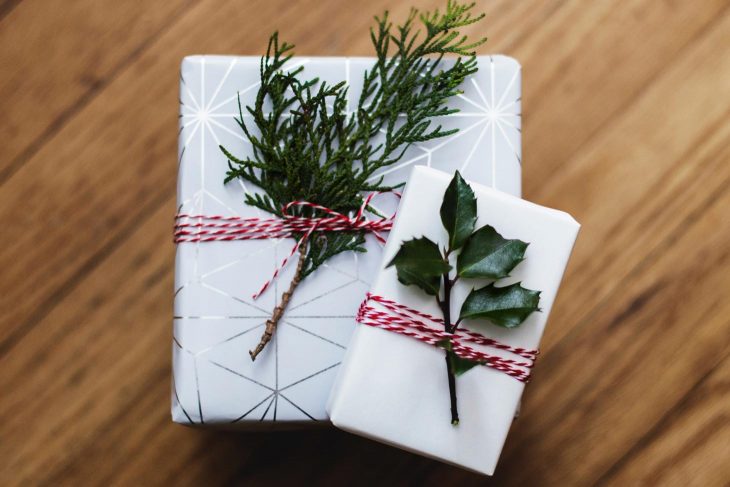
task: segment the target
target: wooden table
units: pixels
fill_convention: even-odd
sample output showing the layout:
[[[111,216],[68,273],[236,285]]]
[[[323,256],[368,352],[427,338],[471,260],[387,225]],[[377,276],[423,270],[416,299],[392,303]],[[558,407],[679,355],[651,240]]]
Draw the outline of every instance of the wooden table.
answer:
[[[495,475],[491,480],[330,429],[303,432],[242,434],[196,430],[172,424],[169,416],[173,246],[170,231],[175,202],[179,62],[184,55],[198,53],[261,54],[271,31],[278,27],[302,54],[369,55],[370,16],[389,7],[396,18],[403,18],[412,1],[265,0],[211,1],[4,0],[0,2],[0,214],[3,225],[0,258],[0,484],[215,485],[389,483],[440,485],[727,485],[730,479],[730,5],[726,0],[684,1],[486,1],[488,44],[482,51],[507,53],[522,61],[524,80],[524,197],[569,211],[584,225],[547,332],[541,358]],[[436,7],[443,1],[415,1],[421,7]]]

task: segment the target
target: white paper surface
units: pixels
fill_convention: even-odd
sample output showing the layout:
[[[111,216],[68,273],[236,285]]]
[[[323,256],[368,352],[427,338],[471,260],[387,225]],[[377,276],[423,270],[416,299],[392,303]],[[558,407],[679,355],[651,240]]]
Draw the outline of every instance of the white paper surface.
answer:
[[[300,285],[271,343],[253,364],[247,354],[260,338],[266,320],[296,267],[290,264],[264,295],[254,302],[251,297],[293,246],[293,240],[222,242],[178,245],[176,257],[174,320],[172,414],[175,422],[199,424],[326,420],[325,402],[354,325],[353,318],[379,264],[382,246],[369,236],[367,254],[342,253]],[[244,192],[257,190],[238,181],[223,185],[227,162],[217,146],[221,144],[240,157],[251,151],[235,121],[238,92],[244,106],[253,102],[258,87],[259,57],[194,56],[185,58],[181,66],[178,203],[182,213],[252,217],[268,216],[244,204]],[[445,129],[460,127],[457,135],[412,146],[399,163],[385,170],[387,184],[405,181],[413,165],[429,165],[449,171],[460,169],[466,177],[519,196],[520,192],[520,64],[504,56],[479,57],[479,72],[463,86],[464,93],[449,105],[462,109],[460,113],[434,121]],[[363,71],[373,62],[367,58],[294,58],[290,67],[305,65],[304,75],[336,82],[342,80],[350,81],[350,100],[358,99]],[[393,211],[396,200],[386,197],[374,202],[384,213]]]
[[[328,405],[331,421],[339,428],[434,458],[490,475],[494,470],[524,387],[522,382],[488,367],[478,366],[456,379],[460,425],[451,426],[448,383],[443,350],[392,332],[359,324],[352,337]],[[537,349],[580,225],[569,214],[539,206],[483,186],[472,184],[477,197],[478,217],[477,228],[489,223],[506,238],[518,238],[529,243],[524,261],[515,268],[510,278],[498,281],[500,286],[522,281],[524,287],[542,291],[540,302],[541,312],[532,313],[519,328],[509,330],[481,321],[464,321],[462,326],[513,346]],[[403,286],[397,280],[395,267],[384,268],[398,250],[403,241],[423,235],[440,244],[447,243],[447,235],[438,216],[443,194],[452,176],[429,168],[414,168],[399,209],[399,213],[384,250],[381,269],[372,286],[373,293],[436,316],[441,316],[434,299],[413,286]],[[451,316],[456,316],[466,293],[484,283],[474,280],[460,280],[454,289]]]

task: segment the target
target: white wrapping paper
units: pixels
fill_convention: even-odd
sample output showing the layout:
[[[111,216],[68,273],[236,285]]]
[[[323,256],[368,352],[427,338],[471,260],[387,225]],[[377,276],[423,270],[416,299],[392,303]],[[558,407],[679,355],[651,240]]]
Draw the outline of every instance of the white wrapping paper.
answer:
[[[392,332],[359,324],[352,337],[328,404],[331,421],[339,428],[405,449],[489,475],[493,473],[524,387],[523,383],[503,373],[484,366],[477,366],[456,379],[456,385],[460,424],[453,427],[450,421],[449,392],[443,350]],[[542,291],[540,302],[541,312],[532,313],[522,325],[514,329],[504,329],[480,320],[465,320],[461,326],[516,347],[537,348],[580,226],[569,214],[536,205],[481,185],[471,184],[477,196],[478,219],[477,228],[489,223],[506,238],[516,238],[529,242],[524,261],[515,268],[511,277],[499,281],[500,286],[522,281],[524,287]],[[416,287],[399,284],[394,267],[385,268],[405,240],[424,235],[442,246],[448,241],[439,216],[442,197],[452,175],[429,168],[419,167],[413,170],[399,208],[399,213],[384,250],[380,270],[372,286],[373,293],[436,316],[441,314],[433,298]],[[452,298],[452,316],[457,316],[461,304],[469,291],[483,283],[465,279],[457,282]]]
[[[173,421],[189,424],[233,423],[249,426],[260,421],[296,422],[327,419],[325,402],[354,325],[353,318],[379,264],[382,247],[371,235],[366,254],[347,253],[337,256],[299,286],[273,340],[253,364],[247,352],[259,341],[265,322],[296,267],[289,265],[264,295],[254,302],[251,297],[290,250],[293,240],[221,242],[177,245],[175,281],[172,409]],[[259,57],[192,56],[184,59],[181,67],[178,202],[181,213],[251,217],[268,216],[244,203],[244,192],[257,190],[238,181],[223,185],[227,162],[217,146],[221,144],[240,157],[251,151],[235,121],[238,93],[244,106],[252,104],[258,88]],[[519,196],[520,192],[520,67],[514,60],[501,56],[479,57],[479,72],[463,85],[464,94],[449,104],[463,111],[437,121],[446,129],[460,127],[457,135],[412,146],[399,163],[385,170],[387,183],[404,182],[413,165],[432,165],[448,171],[459,169],[469,178]],[[290,67],[305,65],[304,75],[333,82],[349,80],[351,104],[358,98],[363,71],[373,62],[367,58],[293,58]],[[395,198],[383,197],[373,203],[385,214],[394,210]]]

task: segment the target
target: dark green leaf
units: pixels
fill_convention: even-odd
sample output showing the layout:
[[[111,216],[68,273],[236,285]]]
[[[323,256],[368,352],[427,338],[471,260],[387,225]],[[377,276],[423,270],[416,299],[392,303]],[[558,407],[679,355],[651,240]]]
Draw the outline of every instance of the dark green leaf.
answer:
[[[387,267],[395,265],[399,282],[405,285],[416,285],[432,296],[439,294],[441,276],[450,270],[451,266],[445,260],[441,253],[437,244],[427,238],[424,237],[403,242],[398,252]]]
[[[441,220],[449,235],[449,248],[453,250],[460,249],[473,230],[477,218],[476,206],[476,198],[471,188],[468,184],[457,171],[446,190],[444,196],[440,211]]]
[[[445,349],[449,361],[451,366],[451,369],[455,376],[459,376],[475,367],[475,366],[484,364],[482,363],[484,362],[465,359],[455,354],[452,349],[452,344],[450,340],[445,339],[436,343],[437,346]]]
[[[466,359],[461,357],[457,355],[451,351],[447,351],[448,358],[451,362],[452,370],[455,376],[459,376],[470,370],[475,367],[482,364],[483,362]]]
[[[508,276],[510,271],[524,259],[524,254],[528,244],[518,239],[504,239],[492,226],[486,225],[475,232],[469,237],[457,260],[457,272],[460,277],[475,278],[500,279]]]
[[[534,291],[522,287],[519,283],[503,287],[496,287],[492,284],[470,292],[462,306],[459,319],[484,318],[499,326],[510,328],[518,326],[534,311],[538,310],[540,291]]]

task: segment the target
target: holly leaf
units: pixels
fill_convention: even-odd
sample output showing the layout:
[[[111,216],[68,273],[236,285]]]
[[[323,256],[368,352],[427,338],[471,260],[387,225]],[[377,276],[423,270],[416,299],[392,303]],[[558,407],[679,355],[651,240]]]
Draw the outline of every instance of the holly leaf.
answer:
[[[451,351],[447,351],[448,358],[451,363],[453,373],[457,377],[461,375],[475,367],[482,364],[483,362],[466,359],[461,357],[457,355]]]
[[[457,272],[460,277],[498,279],[508,277],[510,271],[524,259],[524,253],[529,243],[516,239],[505,239],[490,224],[482,227],[469,236],[457,260]]]
[[[485,362],[471,360],[463,358],[454,353],[452,347],[451,340],[445,339],[436,343],[436,345],[446,350],[447,356],[451,366],[451,369],[455,376],[459,376],[479,365],[481,365]]]
[[[437,244],[425,237],[404,241],[399,250],[387,267],[396,266],[398,281],[405,285],[416,285],[431,295],[438,295],[441,282],[441,276],[452,268],[442,255]]]
[[[477,217],[476,200],[473,190],[457,171],[446,190],[444,196],[440,211],[441,220],[449,235],[449,249],[454,250],[461,248],[466,240],[473,231]]]
[[[463,304],[460,313],[460,319],[479,318],[487,319],[496,325],[508,328],[513,328],[518,326],[533,312],[538,310],[540,291],[534,291],[522,287],[520,282],[506,287],[497,287],[492,284],[470,292]]]

